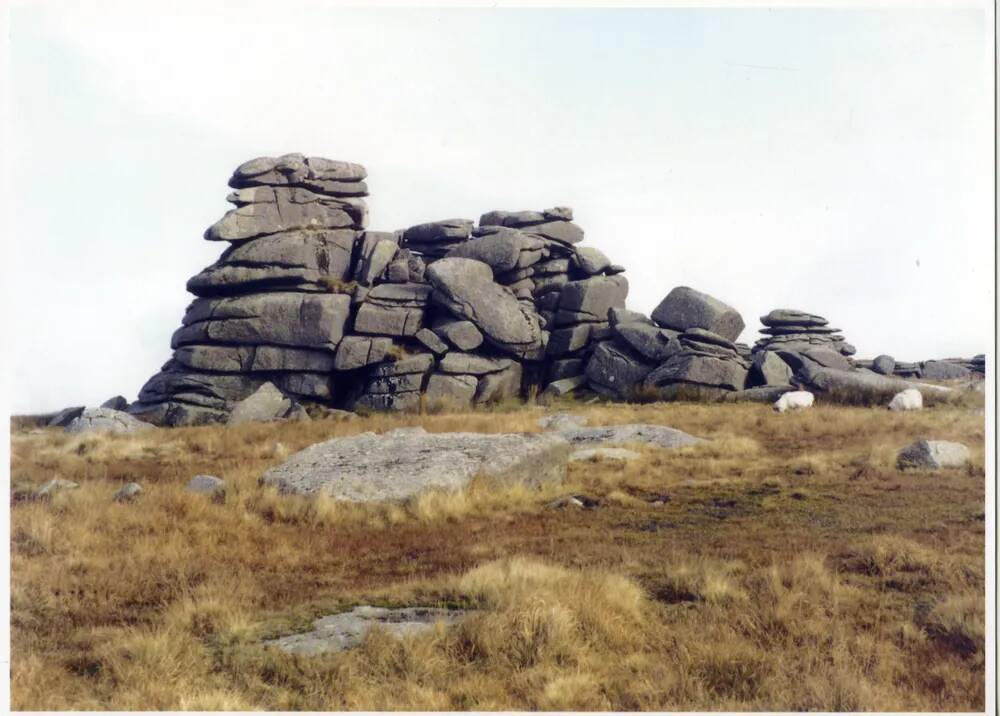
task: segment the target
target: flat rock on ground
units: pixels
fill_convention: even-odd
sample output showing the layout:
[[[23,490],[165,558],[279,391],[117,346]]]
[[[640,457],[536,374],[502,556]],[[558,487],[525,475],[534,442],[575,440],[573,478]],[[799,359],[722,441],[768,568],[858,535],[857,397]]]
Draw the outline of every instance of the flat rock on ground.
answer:
[[[155,428],[155,426],[140,420],[125,412],[108,408],[87,408],[67,425],[65,431],[71,433],[76,433],[92,431],[106,431],[116,433],[131,433]]]
[[[370,432],[355,436],[332,439],[309,447],[293,455],[285,462],[267,471],[261,478],[261,483],[276,486],[281,492],[300,494],[324,493],[334,498],[349,501],[372,501],[405,499],[428,488],[459,489],[477,476],[497,479],[502,482],[522,482],[535,485],[564,478],[570,446],[559,433],[527,434],[428,433],[421,428],[409,428],[378,435]]]
[[[467,615],[468,611],[417,607],[394,609],[366,606],[360,606],[349,611],[324,617],[313,621],[313,631],[281,637],[265,641],[265,645],[274,646],[288,653],[308,656],[331,652],[339,652],[358,646],[373,627],[381,627],[397,638],[429,630],[437,623],[453,624]]]
[[[647,424],[627,424],[623,425],[587,427],[579,426],[560,426],[553,431],[574,445],[589,445],[596,446],[610,444],[633,443],[643,443],[662,448],[676,448],[700,443],[704,440],[675,429],[663,426]]]

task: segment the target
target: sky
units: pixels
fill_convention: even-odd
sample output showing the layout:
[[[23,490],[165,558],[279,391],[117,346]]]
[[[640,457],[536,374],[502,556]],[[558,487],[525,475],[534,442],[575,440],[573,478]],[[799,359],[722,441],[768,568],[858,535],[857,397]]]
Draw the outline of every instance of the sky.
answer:
[[[290,152],[361,162],[369,171],[371,229],[392,230],[435,219],[477,217],[487,210],[572,206],[586,240],[627,268],[630,308],[649,313],[674,286],[689,285],[734,305],[747,323],[741,341],[754,343],[763,313],[782,306],[825,315],[866,358],[885,353],[909,361],[990,351],[994,308],[992,17],[986,5],[904,8],[511,8],[347,7],[329,3],[244,3],[208,1],[188,3],[33,3],[12,8],[9,20],[6,274],[8,379],[12,412],[41,412],[79,404],[95,405],[118,393],[130,399],[170,356],[169,340],[191,299],[184,282],[216,259],[224,246],[201,239],[203,230],[226,212],[227,177],[244,159]]]

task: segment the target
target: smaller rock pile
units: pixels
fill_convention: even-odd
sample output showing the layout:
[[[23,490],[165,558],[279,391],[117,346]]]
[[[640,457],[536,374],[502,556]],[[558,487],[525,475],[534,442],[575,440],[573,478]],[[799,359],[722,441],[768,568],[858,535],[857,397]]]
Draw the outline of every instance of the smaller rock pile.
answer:
[[[793,309],[775,309],[760,319],[764,327],[760,332],[765,335],[755,343],[752,349],[752,362],[747,381],[747,388],[788,385],[794,373],[808,367],[820,367],[846,371],[855,369],[851,357],[856,351],[855,347],[846,342],[839,329],[830,327],[825,317]]]
[[[901,362],[888,355],[880,355],[871,360],[855,360],[857,367],[869,370],[884,375],[910,379],[943,380],[956,380],[981,378],[985,376],[985,354],[979,354],[970,359],[956,358],[949,358],[916,362]]]
[[[683,286],[673,289],[654,311],[651,319],[632,311],[611,309],[608,314],[611,337],[598,344],[587,364],[586,377],[592,390],[614,399],[627,399],[642,394],[663,398],[696,393],[698,397],[712,397],[743,388],[749,365],[734,342],[745,326],[736,309],[704,293]]]

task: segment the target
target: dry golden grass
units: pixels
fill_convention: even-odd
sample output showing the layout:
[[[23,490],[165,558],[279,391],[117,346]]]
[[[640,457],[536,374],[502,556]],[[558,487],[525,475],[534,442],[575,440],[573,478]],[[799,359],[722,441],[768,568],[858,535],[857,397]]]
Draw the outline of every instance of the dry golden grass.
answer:
[[[542,409],[499,406],[491,412],[369,417],[357,420],[156,431],[132,436],[72,436],[56,431],[15,431],[12,437],[11,584],[12,701],[15,709],[137,709],[976,710],[984,708],[984,418],[966,406],[942,404],[916,414],[823,405],[795,415],[775,415],[768,406],[676,404],[572,406],[597,424],[648,422],[669,425],[713,440],[673,452],[633,445],[643,459],[626,464],[598,460],[571,464],[566,483],[537,490],[476,484],[461,493],[429,493],[399,505],[358,505],[283,496],[257,486],[259,474],[298,449],[332,436],[420,424],[430,431],[534,431]],[[312,618],[359,603],[449,605],[479,609],[459,626],[398,640],[376,630],[353,652],[299,658],[259,644],[263,638],[306,628]],[[972,466],[935,475],[894,470],[895,450],[920,437],[959,440],[972,447]],[[215,474],[228,482],[224,498],[215,501],[182,490],[194,474]],[[46,502],[23,499],[29,489],[57,475],[81,485]],[[109,498],[122,483],[135,480],[146,490],[135,504],[115,504]],[[570,492],[598,500],[593,510],[546,506]]]

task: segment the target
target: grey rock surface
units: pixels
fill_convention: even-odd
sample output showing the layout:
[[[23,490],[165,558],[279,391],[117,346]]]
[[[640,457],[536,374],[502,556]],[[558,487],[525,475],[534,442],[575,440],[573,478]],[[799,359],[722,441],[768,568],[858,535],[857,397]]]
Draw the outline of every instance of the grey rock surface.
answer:
[[[275,647],[287,653],[308,656],[343,651],[359,646],[372,628],[381,628],[398,638],[431,630],[438,623],[449,625],[458,622],[469,613],[464,610],[449,610],[437,608],[415,607],[392,609],[369,606],[358,606],[349,611],[320,618],[313,622],[311,631],[289,635],[265,641],[265,645]]]
[[[670,357],[647,375],[643,384],[649,389],[656,389],[676,383],[686,383],[732,390],[742,390],[746,384],[747,369],[737,361],[706,355],[697,355],[686,353],[680,353]]]
[[[542,392],[540,397],[549,398],[555,398],[564,396],[587,384],[587,379],[585,375],[574,376],[563,378],[550,382]]]
[[[971,377],[972,371],[961,365],[944,361],[930,360],[923,363],[920,378],[927,380],[940,380],[967,379]]]
[[[897,468],[902,469],[914,469],[937,470],[944,468],[960,467],[969,462],[969,450],[964,444],[953,442],[921,439],[900,450],[897,457]]]
[[[587,363],[585,373],[591,388],[605,396],[618,399],[629,398],[654,367],[643,358],[629,349],[616,345],[610,341],[598,344]]]
[[[335,366],[334,355],[325,350],[316,350],[268,345],[247,346],[227,345],[189,345],[175,349],[174,360],[179,364],[195,371],[251,373],[296,371],[321,373],[333,370]]]
[[[216,476],[202,475],[197,475],[187,483],[186,490],[193,493],[212,494],[218,493],[224,490],[226,486],[226,482]]]
[[[112,410],[123,411],[127,410],[129,403],[127,399],[120,395],[117,395],[103,402],[100,406],[102,408],[107,408]]]
[[[748,375],[746,384],[748,388],[768,386],[781,386],[790,385],[793,372],[789,365],[773,351],[763,350],[755,353]]]
[[[66,426],[65,431],[69,433],[77,433],[97,431],[103,431],[115,433],[131,433],[154,429],[156,427],[140,420],[128,413],[107,408],[88,408],[82,411],[81,415],[73,420]]]
[[[338,346],[334,360],[334,368],[341,371],[353,370],[377,363],[382,362],[393,346],[393,340],[388,337],[355,336],[351,335],[343,338]]]
[[[506,483],[521,482],[533,485],[564,478],[569,448],[567,441],[554,434],[498,434],[452,433],[434,434],[412,429],[377,435],[370,433],[344,438],[335,438],[306,448],[264,474],[261,483],[275,486],[282,492],[304,494],[324,493],[336,499],[361,502],[406,499],[428,488],[459,489],[477,476]]]
[[[358,233],[355,229],[341,230],[303,231],[287,232],[234,245],[221,256],[219,260],[190,279],[187,284],[188,290],[195,295],[208,297],[234,294],[242,292],[272,290],[289,290],[323,292],[330,290],[326,280],[345,280],[349,277],[352,252]]]
[[[217,343],[253,345],[266,344],[288,345],[293,347],[335,349],[341,338],[350,312],[350,298],[346,295],[273,292],[212,299],[196,299],[189,307],[183,319],[183,325],[173,336],[172,347],[176,348],[184,345]]]
[[[893,357],[883,354],[876,357],[872,362],[871,369],[875,372],[884,375],[892,375],[894,372],[896,363]]]
[[[56,413],[47,423],[47,427],[67,427],[70,423],[81,415],[85,409],[85,406],[76,406],[63,409]]]
[[[491,268],[482,262],[461,258],[444,258],[433,263],[428,267],[427,276],[434,288],[433,300],[448,310],[457,318],[471,320],[490,343],[503,351],[518,355],[541,347],[542,341],[538,315],[528,310],[506,289],[493,281]]]
[[[234,426],[250,422],[264,422],[291,418],[302,419],[308,419],[308,415],[304,411],[294,400],[285,395],[272,383],[266,382],[248,397],[236,403],[227,421],[227,425]]]
[[[575,446],[597,446],[634,443],[647,444],[661,448],[668,449],[698,444],[704,442],[704,440],[675,429],[663,426],[647,424],[629,424],[609,426],[580,426],[557,423],[549,428],[554,432]]]
[[[701,328],[717,334],[730,341],[736,341],[745,326],[742,318],[735,309],[719,300],[688,287],[682,286],[674,289],[665,297],[652,313],[652,319],[662,327],[683,331],[693,328]]]
[[[793,309],[774,309],[765,316],[761,317],[760,322],[766,326],[805,326],[809,327],[813,326],[818,327],[826,326],[828,321],[821,316]]]
[[[114,494],[113,499],[116,502],[121,502],[121,503],[134,501],[136,499],[142,494],[143,489],[138,483],[130,482],[123,486]]]

